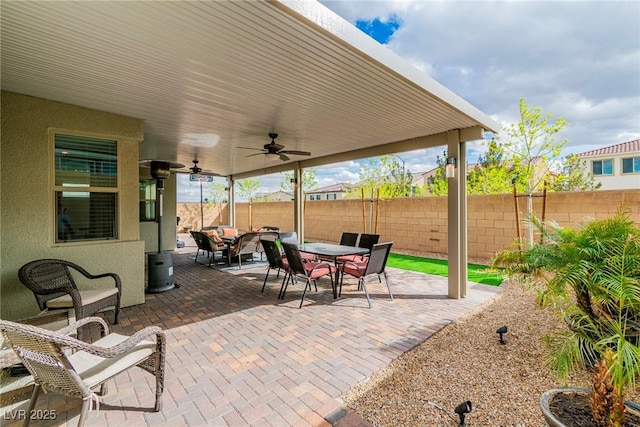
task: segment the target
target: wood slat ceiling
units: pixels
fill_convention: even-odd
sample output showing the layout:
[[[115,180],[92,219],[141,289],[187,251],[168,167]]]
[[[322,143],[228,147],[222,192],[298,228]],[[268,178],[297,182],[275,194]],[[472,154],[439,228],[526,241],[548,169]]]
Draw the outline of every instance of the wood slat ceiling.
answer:
[[[313,157],[325,157],[384,144],[476,126],[495,131],[498,124],[318,3],[287,1],[279,2],[247,1],[161,2],[2,2],[1,31],[1,89],[145,119],[145,138],[140,147],[140,159],[164,159],[189,165],[197,157],[201,167],[224,175],[241,174],[279,164],[253,152],[236,146],[260,148],[269,141],[268,132],[280,133],[277,142],[292,150],[312,151]],[[202,147],[198,135],[216,134],[221,138],[215,147]],[[291,155],[291,161],[308,159]]]

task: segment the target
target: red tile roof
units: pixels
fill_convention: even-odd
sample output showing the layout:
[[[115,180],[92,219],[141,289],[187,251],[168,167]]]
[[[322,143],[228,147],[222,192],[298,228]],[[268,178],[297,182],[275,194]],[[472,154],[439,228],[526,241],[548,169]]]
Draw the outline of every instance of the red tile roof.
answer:
[[[338,184],[333,184],[329,186],[324,187],[309,191],[306,193],[311,194],[331,192],[343,192],[347,191],[354,186],[354,184],[346,183],[336,183]]]
[[[576,154],[580,157],[591,156],[595,156],[617,154],[635,152],[640,152],[640,139],[634,140],[605,147]]]

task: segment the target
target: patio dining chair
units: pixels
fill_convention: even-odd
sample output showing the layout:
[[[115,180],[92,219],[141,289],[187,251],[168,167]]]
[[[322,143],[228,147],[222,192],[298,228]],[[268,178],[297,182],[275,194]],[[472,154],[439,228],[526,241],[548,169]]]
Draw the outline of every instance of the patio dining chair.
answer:
[[[364,233],[360,235],[360,239],[357,245],[358,247],[367,249],[371,251],[373,246],[379,242],[380,235],[376,234],[368,234]],[[361,262],[366,260],[364,259],[370,255],[366,254],[364,255],[351,255],[338,257],[337,262],[340,264],[348,261],[355,262]]]
[[[358,279],[358,289],[363,288],[368,302],[369,308],[371,308],[371,302],[368,290],[366,284],[366,278],[371,275],[384,276],[386,285],[389,293],[390,299],[393,300],[393,296],[389,284],[387,274],[385,270],[387,261],[393,242],[387,242],[373,245],[369,256],[361,261],[347,261],[339,265],[340,272],[341,272],[339,292],[338,295],[341,295],[343,279],[345,274],[350,275]]]
[[[307,289],[311,289],[312,282],[317,289],[316,280],[324,276],[330,276],[332,289],[335,295],[335,287],[333,277],[336,270],[334,266],[324,262],[304,262],[298,247],[294,244],[283,242],[282,245],[285,252],[287,261],[289,265],[289,272],[287,280],[283,282],[280,294],[283,300],[289,281],[298,278],[304,278],[305,284],[299,308],[303,305]]]
[[[343,231],[339,245],[350,246],[356,246],[356,243],[359,235],[358,233],[344,232]]]
[[[39,259],[27,263],[20,268],[18,274],[20,281],[33,292],[40,310],[53,309],[74,309],[76,320],[91,316],[106,308],[114,307],[114,325],[119,322],[121,295],[121,279],[116,273],[106,273],[94,275],[78,265],[69,261],[58,259]],[[113,280],[113,285],[108,287],[104,286],[92,289],[79,289],[73,274],[78,273],[90,281],[107,278]]]
[[[339,244],[345,246],[356,246],[356,244],[359,234],[357,233],[343,232],[340,240]],[[330,262],[335,262],[334,257],[320,256],[319,255],[318,259],[323,261]]]
[[[162,407],[162,394],[164,386],[165,346],[165,333],[158,327],[153,326],[144,328],[130,337],[109,332],[106,322],[99,317],[87,317],[56,332],[29,325],[0,320],[0,331],[33,378],[34,386],[26,413],[24,425],[28,425],[30,420],[29,416],[36,403],[40,389],[84,400],[77,426],[83,426],[94,401],[98,406],[99,398],[94,391],[99,385],[101,396],[107,393],[106,381],[136,365],[155,376],[156,390],[154,411],[160,411]],[[102,337],[93,344],[89,344],[69,336],[75,329],[90,323],[99,323]]]
[[[276,279],[278,278],[281,270],[285,272],[283,279],[283,283],[287,278],[289,271],[289,266],[287,260],[283,259],[281,251],[277,244],[276,240],[261,238],[260,243],[266,255],[269,265],[266,273],[261,292],[263,293],[268,279],[269,274],[272,269],[277,269],[277,274]]]

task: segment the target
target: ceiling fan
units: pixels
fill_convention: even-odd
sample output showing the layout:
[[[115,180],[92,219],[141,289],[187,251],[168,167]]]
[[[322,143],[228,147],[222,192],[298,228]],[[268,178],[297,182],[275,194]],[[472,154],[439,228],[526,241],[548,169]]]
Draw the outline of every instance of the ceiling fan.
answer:
[[[195,158],[193,161],[193,166],[187,169],[191,172],[190,173],[191,177],[195,179],[202,177],[211,176],[221,176],[220,174],[203,170],[203,169],[198,166],[199,161]]]
[[[287,161],[291,159],[286,154],[295,155],[306,156],[310,156],[311,152],[292,150],[284,150],[284,146],[275,142],[275,140],[279,135],[276,133],[269,133],[268,136],[272,139],[270,143],[264,145],[262,149],[255,148],[249,147],[236,147],[243,149],[258,150],[262,153],[251,154],[245,157],[257,156],[256,155],[264,154],[268,159],[276,159],[278,158],[283,161]]]

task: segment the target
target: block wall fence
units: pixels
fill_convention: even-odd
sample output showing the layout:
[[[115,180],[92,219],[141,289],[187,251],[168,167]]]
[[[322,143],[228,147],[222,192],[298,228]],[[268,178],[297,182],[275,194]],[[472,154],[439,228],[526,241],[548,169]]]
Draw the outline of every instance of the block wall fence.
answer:
[[[395,252],[425,252],[447,255],[447,197],[410,197],[385,200],[380,200],[377,205],[369,201],[346,199],[330,201],[306,201],[305,206],[305,240],[337,242],[342,232],[347,231],[363,233],[373,231],[381,235],[381,241],[393,241]],[[512,194],[468,196],[467,210],[468,242],[468,256],[472,258],[489,259],[497,252],[511,245],[517,237],[515,200]],[[640,189],[581,192],[555,192],[546,194],[546,219],[556,221],[562,226],[574,227],[584,220],[591,218],[601,219],[613,215],[621,205],[627,206],[634,221],[640,225]],[[284,231],[293,230],[293,202],[261,202],[251,204],[252,218],[251,225],[255,228],[265,225],[277,226]],[[180,229],[185,226],[200,229],[200,203],[178,203],[177,212],[181,218]],[[204,205],[204,226],[228,224],[228,206],[224,205],[220,208]],[[236,208],[236,225],[241,230],[249,229],[249,203],[237,203]],[[534,197],[533,203],[535,215],[542,216],[543,197]],[[526,198],[520,196],[518,200],[520,220],[524,218],[526,210]],[[521,222],[521,235],[527,236],[526,226]]]

